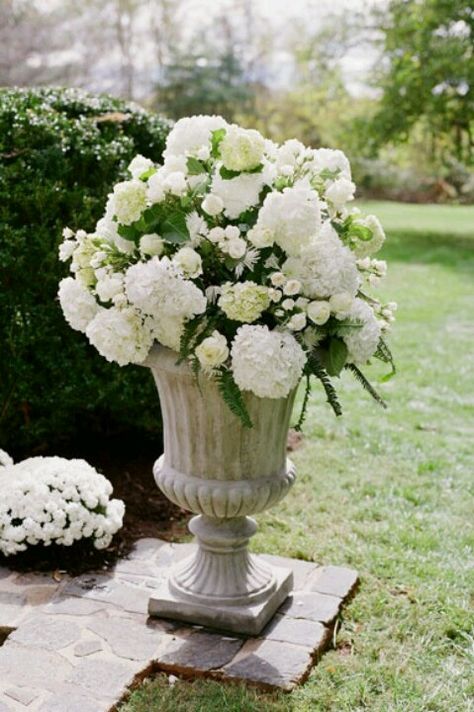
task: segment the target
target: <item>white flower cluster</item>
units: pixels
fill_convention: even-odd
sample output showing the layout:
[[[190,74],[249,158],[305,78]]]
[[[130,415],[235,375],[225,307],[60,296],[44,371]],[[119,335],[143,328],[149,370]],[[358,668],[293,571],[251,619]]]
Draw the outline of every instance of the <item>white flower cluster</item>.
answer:
[[[84,460],[69,460],[57,457],[33,457],[17,464],[8,463],[0,469],[0,551],[7,556],[26,550],[28,546],[58,544],[68,546],[81,539],[91,539],[97,549],[107,548],[114,534],[121,528],[125,509],[122,500],[111,499],[112,484]]]
[[[130,179],[116,184],[109,196],[104,214],[91,234],[65,229],[59,259],[71,262],[72,276],[61,281],[58,298],[69,325],[83,333],[105,358],[121,365],[144,362],[155,341],[174,350],[210,375],[231,374],[238,387],[263,397],[284,398],[316,361],[332,375],[345,364],[363,365],[375,354],[388,354],[379,343],[394,321],[394,309],[367,292],[385,276],[386,263],[373,257],[386,237],[377,218],[350,207],[356,193],[348,159],[341,151],[325,148],[311,149],[293,138],[280,145],[264,138],[258,131],[230,124],[218,116],[196,116],[179,120],[169,134],[161,166],[140,155],[129,164]],[[330,360],[336,349],[339,358]]]

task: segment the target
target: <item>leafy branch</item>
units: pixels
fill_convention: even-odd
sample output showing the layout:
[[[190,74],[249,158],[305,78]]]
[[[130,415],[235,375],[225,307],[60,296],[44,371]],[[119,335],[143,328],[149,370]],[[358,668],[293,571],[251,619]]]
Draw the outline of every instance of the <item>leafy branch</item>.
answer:
[[[376,352],[374,353],[374,357],[383,362],[390,365],[391,371],[382,378],[382,381],[387,381],[395,375],[396,371],[396,367],[394,361],[393,356],[388,346],[383,338],[381,337],[378,344]]]
[[[308,373],[308,371],[319,379],[325,391],[327,397],[327,401],[331,406],[335,414],[338,416],[342,415],[342,408],[338,399],[337,394],[325,369],[319,357],[314,350],[308,355],[306,368]]]
[[[306,419],[308,404],[311,392],[311,380],[310,382],[311,374],[307,372],[306,376],[306,380],[305,391],[302,404],[300,415],[297,422],[294,426],[294,431],[301,432],[304,423]]]

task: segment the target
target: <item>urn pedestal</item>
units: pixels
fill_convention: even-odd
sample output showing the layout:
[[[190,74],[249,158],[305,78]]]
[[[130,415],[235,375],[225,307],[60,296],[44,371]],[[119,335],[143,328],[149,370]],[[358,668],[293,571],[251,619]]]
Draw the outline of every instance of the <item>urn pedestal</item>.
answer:
[[[272,566],[247,550],[248,541],[257,529],[255,521],[248,515],[260,512],[272,506],[284,497],[295,479],[294,465],[286,457],[286,441],[295,393],[284,399],[261,399],[248,392],[244,397],[254,428],[245,428],[224,402],[215,381],[201,374],[198,382],[187,363],[177,364],[177,353],[156,345],[145,363],[152,371],[158,388],[164,424],[164,454],[155,462],[154,475],[157,485],[170,500],[197,515],[191,519],[189,526],[197,541],[196,552],[175,564],[166,580],[149,600],[149,614],[251,635],[258,634],[292,590],[293,580],[290,570]]]

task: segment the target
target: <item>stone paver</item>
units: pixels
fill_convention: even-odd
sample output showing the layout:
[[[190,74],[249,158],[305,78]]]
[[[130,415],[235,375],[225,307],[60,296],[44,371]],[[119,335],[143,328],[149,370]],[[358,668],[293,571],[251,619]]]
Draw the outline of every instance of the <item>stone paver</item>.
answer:
[[[147,608],[150,595],[168,573],[170,564],[193,551],[193,544],[172,544],[149,538],[139,541],[129,556],[116,564],[114,571],[93,573],[74,578],[29,574],[18,575],[0,567],[0,712],[110,712],[133,683],[154,669],[179,675],[212,677],[219,680],[236,679],[254,683],[266,688],[290,690],[304,680],[331,638],[332,625],[342,606],[357,584],[357,573],[351,569],[265,555],[273,564],[293,569],[295,589],[263,632],[256,638],[227,635],[178,622],[147,618]]]

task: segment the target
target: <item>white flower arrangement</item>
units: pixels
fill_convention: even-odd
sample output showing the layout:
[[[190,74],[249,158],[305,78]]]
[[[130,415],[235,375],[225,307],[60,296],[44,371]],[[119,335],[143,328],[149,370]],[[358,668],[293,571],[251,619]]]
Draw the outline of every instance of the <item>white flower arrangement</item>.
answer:
[[[197,116],[179,120],[169,134],[162,166],[140,156],[135,157],[129,166],[130,180],[119,182],[109,196],[105,212],[92,233],[65,231],[59,259],[71,261],[71,276],[60,283],[59,300],[70,326],[83,332],[104,357],[121,365],[144,362],[155,340],[179,353],[178,359],[190,361],[196,374],[201,370],[217,380],[227,403],[249,425],[242,392],[249,391],[262,398],[285,398],[303,377],[318,377],[335,412],[341,411],[330,377],[347,368],[377,400],[382,401],[358,368],[374,357],[388,363],[394,373],[393,360],[384,338],[394,319],[395,303],[384,304],[369,292],[387,272],[385,262],[372,258],[386,237],[377,218],[350,207],[355,191],[348,159],[341,151],[324,148],[314,150],[293,139],[279,145],[265,139],[259,132],[231,125],[219,116]]]
[[[41,544],[45,546],[56,544],[68,546],[81,539],[92,539],[96,549],[104,549],[109,545],[114,534],[121,528],[125,509],[123,501],[110,498],[113,485],[84,460],[69,460],[58,457],[33,457],[14,465],[2,450],[2,461],[4,465],[0,467],[0,552],[7,556],[24,551],[30,546]]]

